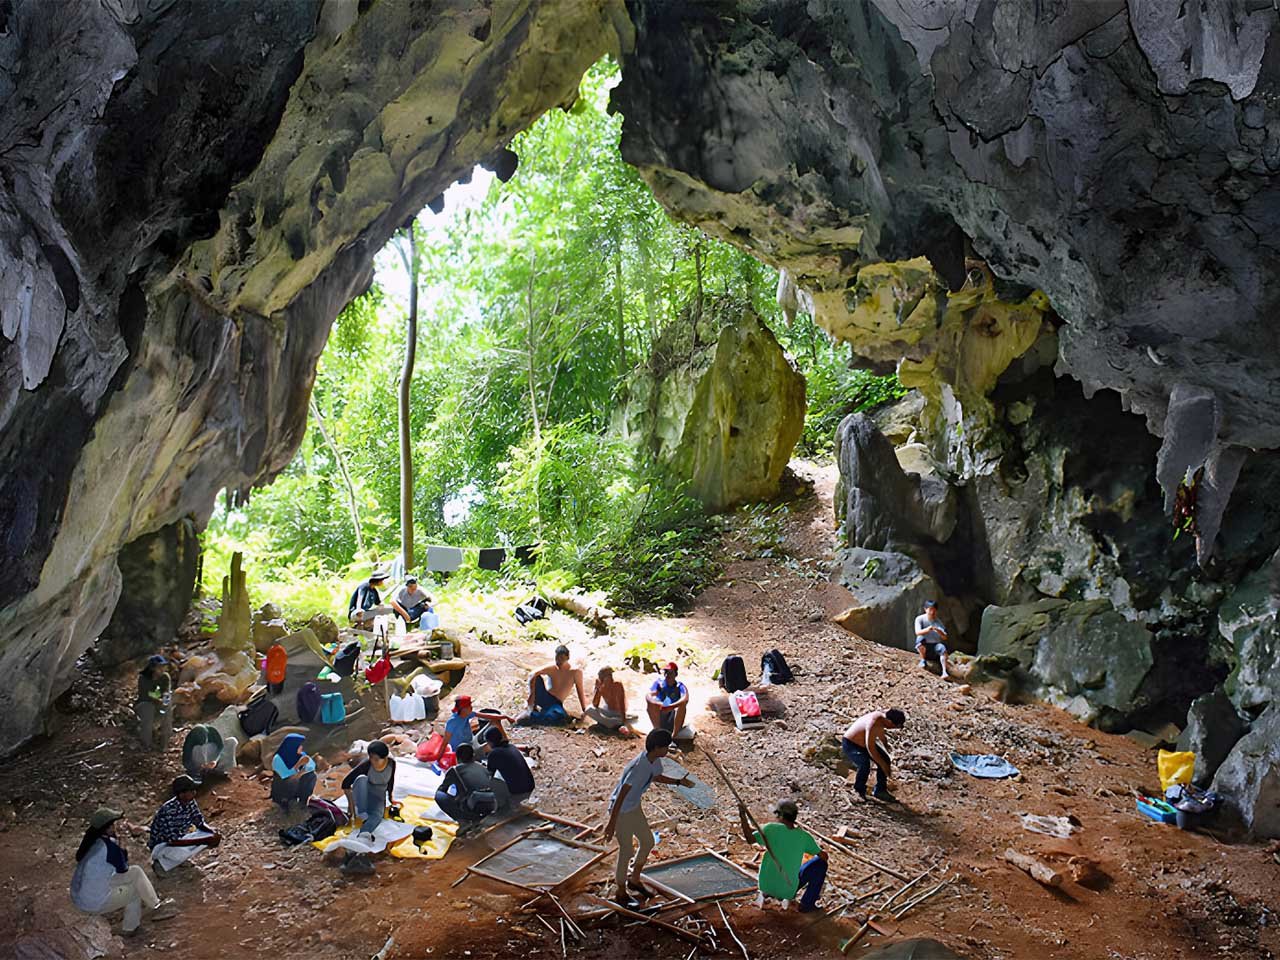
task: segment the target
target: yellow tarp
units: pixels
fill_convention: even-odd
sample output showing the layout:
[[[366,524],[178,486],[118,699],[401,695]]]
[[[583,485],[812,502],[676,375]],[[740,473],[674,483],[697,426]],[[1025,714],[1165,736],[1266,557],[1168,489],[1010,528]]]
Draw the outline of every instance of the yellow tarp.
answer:
[[[1158,773],[1162,790],[1168,790],[1170,786],[1190,784],[1194,774],[1195,754],[1191,752],[1172,752],[1161,749],[1158,753]]]
[[[458,824],[454,822],[428,819],[423,815],[433,805],[433,799],[410,795],[401,799],[401,813],[406,824],[431,826],[433,833],[432,840],[423,846],[421,852],[410,835],[389,845],[386,852],[396,858],[434,860],[443,859],[457,835]],[[322,851],[353,832],[354,826],[350,824],[338,829],[332,836],[320,841],[313,842],[312,846]]]

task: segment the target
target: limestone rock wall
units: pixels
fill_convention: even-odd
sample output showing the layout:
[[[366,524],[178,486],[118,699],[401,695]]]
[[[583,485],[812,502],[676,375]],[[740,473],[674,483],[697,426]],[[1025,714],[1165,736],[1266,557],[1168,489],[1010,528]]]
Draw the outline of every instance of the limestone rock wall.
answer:
[[[18,679],[0,685],[0,753],[39,731],[42,709],[65,685],[73,663],[107,624],[120,591],[117,551],[185,516],[208,517],[217,490],[266,483],[289,462],[301,437],[315,366],[334,316],[368,284],[372,256],[398,226],[480,161],[509,173],[515,160],[504,145],[547,108],[572,101],[585,68],[630,36],[625,10],[612,0],[514,1],[498,4],[401,0],[220,4],[127,0],[50,5],[39,0],[0,3],[0,570],[0,675]]]
[[[700,317],[692,306],[656,341],[649,362],[626,383],[626,400],[615,418],[615,430],[641,453],[689,484],[687,490],[712,510],[723,510],[738,503],[775,497],[781,478],[803,429],[806,408],[804,379],[771,332],[748,305],[732,300],[710,301]]]

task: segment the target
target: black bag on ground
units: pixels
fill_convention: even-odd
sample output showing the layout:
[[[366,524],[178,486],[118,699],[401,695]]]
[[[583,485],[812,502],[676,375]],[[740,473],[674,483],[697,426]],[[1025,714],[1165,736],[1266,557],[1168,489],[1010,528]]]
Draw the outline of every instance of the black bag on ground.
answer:
[[[279,831],[281,842],[287,846],[293,846],[325,839],[332,835],[336,829],[336,825],[332,816],[325,812],[319,811],[314,813],[304,822]]]
[[[775,648],[763,654],[761,660],[762,682],[766,684],[781,684],[791,682],[794,678],[792,672],[780,650]]]
[[[548,601],[541,597],[535,595],[514,609],[513,615],[520,625],[525,625],[531,621],[544,618],[549,607]]]
[[[299,719],[304,723],[312,723],[318,720],[321,708],[322,698],[316,682],[307,682],[299,690],[296,697],[296,709]]]
[[[332,672],[341,677],[350,677],[354,672],[361,653],[361,644],[359,640],[351,640],[336,654],[332,668]]]
[[[240,723],[245,734],[250,738],[262,734],[268,734],[278,721],[279,712],[274,703],[268,699],[263,697],[253,701],[237,713]]]
[[[721,666],[719,683],[722,689],[729,693],[736,692],[747,688],[749,684],[744,662],[742,657],[738,655],[732,655],[725,658]]]

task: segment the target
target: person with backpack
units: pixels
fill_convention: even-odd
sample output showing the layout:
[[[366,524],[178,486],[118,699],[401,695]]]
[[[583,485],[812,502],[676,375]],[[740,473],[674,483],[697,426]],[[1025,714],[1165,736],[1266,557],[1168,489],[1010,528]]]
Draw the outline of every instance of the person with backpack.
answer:
[[[302,750],[306,739],[302,734],[292,733],[282,739],[272,760],[273,777],[271,787],[270,797],[287,815],[291,802],[305,807],[314,789],[317,779],[315,761]]]
[[[895,798],[887,791],[886,782],[890,772],[890,757],[887,750],[887,730],[900,729],[905,725],[905,714],[901,709],[892,708],[888,710],[871,712],[855,720],[844,733],[841,743],[846,759],[856,771],[854,788],[861,798],[866,799],[866,787],[870,769],[873,763],[877,770],[877,783],[872,795],[876,799],[892,803]]]
[[[800,890],[805,890],[798,910],[803,913],[815,911],[827,873],[827,858],[811,834],[797,826],[798,806],[793,800],[782,800],[775,807],[776,822],[763,825],[758,832],[751,830],[747,808],[739,802],[740,824],[743,838],[749,843],[759,844],[767,849],[759,865],[757,906],[763,909],[766,898],[780,900],[785,910]],[[803,859],[807,853],[811,859]]]
[[[351,625],[359,629],[372,629],[373,619],[378,616],[388,616],[396,614],[393,607],[383,604],[378,590],[386,581],[389,575],[387,571],[382,569],[375,569],[367,581],[359,585],[353,593],[349,603],[348,619]]]
[[[492,779],[499,802],[499,809],[508,809],[525,801],[531,796],[535,788],[535,782],[524,754],[506,738],[501,728],[497,726],[489,726],[485,732],[485,739],[488,745],[487,768]]]
[[[375,740],[368,744],[366,758],[349,772],[341,784],[348,802],[347,808],[353,816],[361,818],[363,822],[359,832],[372,834],[384,818],[388,806],[393,801],[396,761],[389,756],[389,749],[386,743]]]
[[[161,752],[167,748],[172,732],[172,713],[171,702],[172,681],[167,671],[168,659],[158,654],[150,657],[138,675],[137,696],[135,711],[138,722],[138,736],[143,749],[150,751],[154,743]]]
[[[191,728],[184,740],[182,754],[183,766],[189,776],[199,783],[205,778],[211,776],[226,777],[235,766],[238,740],[232,737],[223,738],[216,728],[207,724],[197,724]]]
[[[103,806],[93,813],[75,856],[76,863],[70,886],[70,897],[76,908],[87,914],[104,915],[123,909],[123,933],[130,937],[138,932],[144,906],[148,911],[151,920],[162,920],[174,917],[179,912],[174,899],[160,899],[145,872],[140,866],[128,864],[128,852],[117,837],[115,824],[123,817],[122,812]]]
[[[447,770],[440,787],[435,794],[435,802],[447,816],[465,827],[475,824],[498,809],[498,799],[488,770],[475,760],[475,752],[471,743],[462,743],[456,749],[457,764]]]
[[[206,847],[213,848],[221,843],[221,835],[206,822],[196,800],[197,781],[183,774],[172,782],[172,796],[159,807],[150,825],[148,844],[151,854],[153,870],[162,876],[185,862]]]
[[[615,730],[628,738],[636,735],[628,723],[626,692],[624,685],[614,677],[613,667],[604,666],[598,672],[591,705],[584,713],[606,730]]]
[[[668,662],[663,669],[661,678],[653,682],[646,698],[648,714],[653,729],[665,729],[676,735],[683,729],[689,700],[689,694],[686,686],[677,679],[678,667],[676,663]]]
[[[608,816],[603,836],[606,846],[617,833],[619,847],[615,873],[615,902],[631,910],[639,905],[628,891],[633,890],[645,898],[649,894],[640,881],[642,870],[654,843],[653,833],[642,806],[643,795],[654,782],[686,786],[693,785],[687,776],[679,779],[663,775],[663,759],[669,752],[674,737],[667,729],[654,729],[646,736],[645,749],[628,763],[610,797]],[[633,844],[636,852],[632,860]]]

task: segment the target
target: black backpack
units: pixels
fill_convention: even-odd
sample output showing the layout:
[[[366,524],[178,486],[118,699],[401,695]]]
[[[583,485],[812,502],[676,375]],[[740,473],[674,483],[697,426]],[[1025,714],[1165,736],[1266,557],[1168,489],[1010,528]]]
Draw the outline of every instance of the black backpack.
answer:
[[[545,616],[549,606],[548,601],[539,596],[534,596],[520,605],[514,610],[513,615],[520,625],[525,625],[534,620],[541,619]]]
[[[262,697],[252,702],[237,713],[240,724],[245,734],[249,737],[270,733],[271,729],[277,724],[279,712],[274,703],[269,699]]]
[[[296,699],[296,708],[299,719],[305,723],[312,723],[318,720],[322,702],[322,697],[316,682],[307,682],[299,689]]]
[[[722,664],[719,681],[720,687],[730,694],[747,688],[749,684],[744,662],[742,657],[738,655],[732,655],[725,658]]]
[[[334,833],[337,826],[332,815],[326,812],[320,811],[314,813],[304,822],[279,831],[280,841],[287,846],[295,846],[305,843],[326,839]]]
[[[360,640],[352,640],[347,643],[335,657],[331,672],[341,677],[349,677],[354,673],[362,650]]]
[[[794,678],[792,672],[780,650],[775,648],[762,655],[761,662],[762,677],[765,683],[780,684],[791,682]]]

